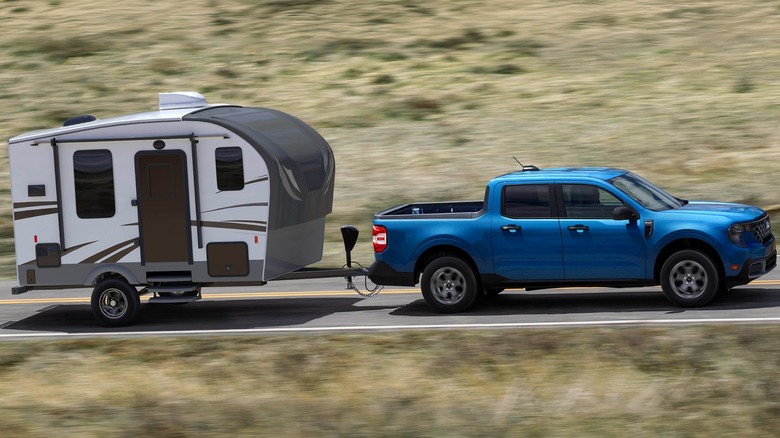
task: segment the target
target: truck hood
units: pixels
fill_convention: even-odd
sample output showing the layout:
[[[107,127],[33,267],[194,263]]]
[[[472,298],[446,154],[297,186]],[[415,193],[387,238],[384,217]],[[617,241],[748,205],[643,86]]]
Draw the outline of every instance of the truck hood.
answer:
[[[756,219],[765,214],[763,209],[753,206],[742,204],[718,202],[706,201],[690,201],[689,203],[681,207],[671,210],[667,210],[666,213],[677,214],[698,214],[696,213],[711,215],[715,214],[729,219],[735,221],[750,221]]]

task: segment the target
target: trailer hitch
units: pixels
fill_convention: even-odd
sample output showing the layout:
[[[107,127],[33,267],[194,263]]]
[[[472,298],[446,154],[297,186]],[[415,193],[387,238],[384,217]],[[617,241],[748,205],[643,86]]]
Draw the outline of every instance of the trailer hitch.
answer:
[[[359,230],[355,227],[351,225],[346,225],[341,227],[341,232],[345,248],[346,258],[345,269],[353,269],[351,253],[354,248],[359,236]],[[363,272],[365,279],[365,286],[366,292],[362,292],[359,288],[356,287],[353,281],[353,276],[350,275],[345,277],[347,284],[347,289],[353,290],[363,297],[372,297],[379,293],[384,287],[376,284],[373,288],[368,288],[368,278],[367,269],[358,264]]]

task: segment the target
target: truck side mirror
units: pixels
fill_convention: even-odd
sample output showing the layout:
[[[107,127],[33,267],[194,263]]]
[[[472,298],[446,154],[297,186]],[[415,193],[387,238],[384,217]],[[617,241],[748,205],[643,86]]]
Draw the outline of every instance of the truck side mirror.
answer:
[[[615,208],[613,212],[613,219],[618,221],[623,220],[627,220],[631,221],[639,219],[639,214],[629,207],[624,205],[622,205]]]

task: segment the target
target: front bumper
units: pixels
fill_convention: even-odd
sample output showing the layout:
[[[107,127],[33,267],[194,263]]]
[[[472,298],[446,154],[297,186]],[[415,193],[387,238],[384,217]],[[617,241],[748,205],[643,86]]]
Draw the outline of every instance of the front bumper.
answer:
[[[773,270],[777,264],[777,252],[776,250],[765,258],[749,259],[744,263],[740,273],[736,276],[726,278],[726,283],[729,288],[736,286],[747,284],[751,281]]]

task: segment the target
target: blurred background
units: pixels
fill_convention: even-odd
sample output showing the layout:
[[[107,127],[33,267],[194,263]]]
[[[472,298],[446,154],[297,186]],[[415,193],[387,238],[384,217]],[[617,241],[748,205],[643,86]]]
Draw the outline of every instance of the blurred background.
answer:
[[[777,212],[780,196],[775,186],[780,139],[776,121],[780,115],[780,4],[765,0],[672,2],[652,0],[484,1],[227,0],[217,1],[1,0],[0,5],[0,138],[6,139],[31,130],[58,126],[71,115],[92,114],[100,118],[155,109],[159,91],[201,91],[210,102],[270,107],[294,114],[318,129],[331,144],[337,157],[337,183],[324,264],[341,263],[339,224],[352,223],[364,231],[356,258],[370,263],[370,222],[374,212],[409,200],[481,199],[486,180],[518,167],[512,158],[541,167],[569,165],[604,165],[629,168],[685,199],[707,198],[752,203]],[[0,148],[0,263],[4,277],[14,276],[7,157],[7,148]]]

